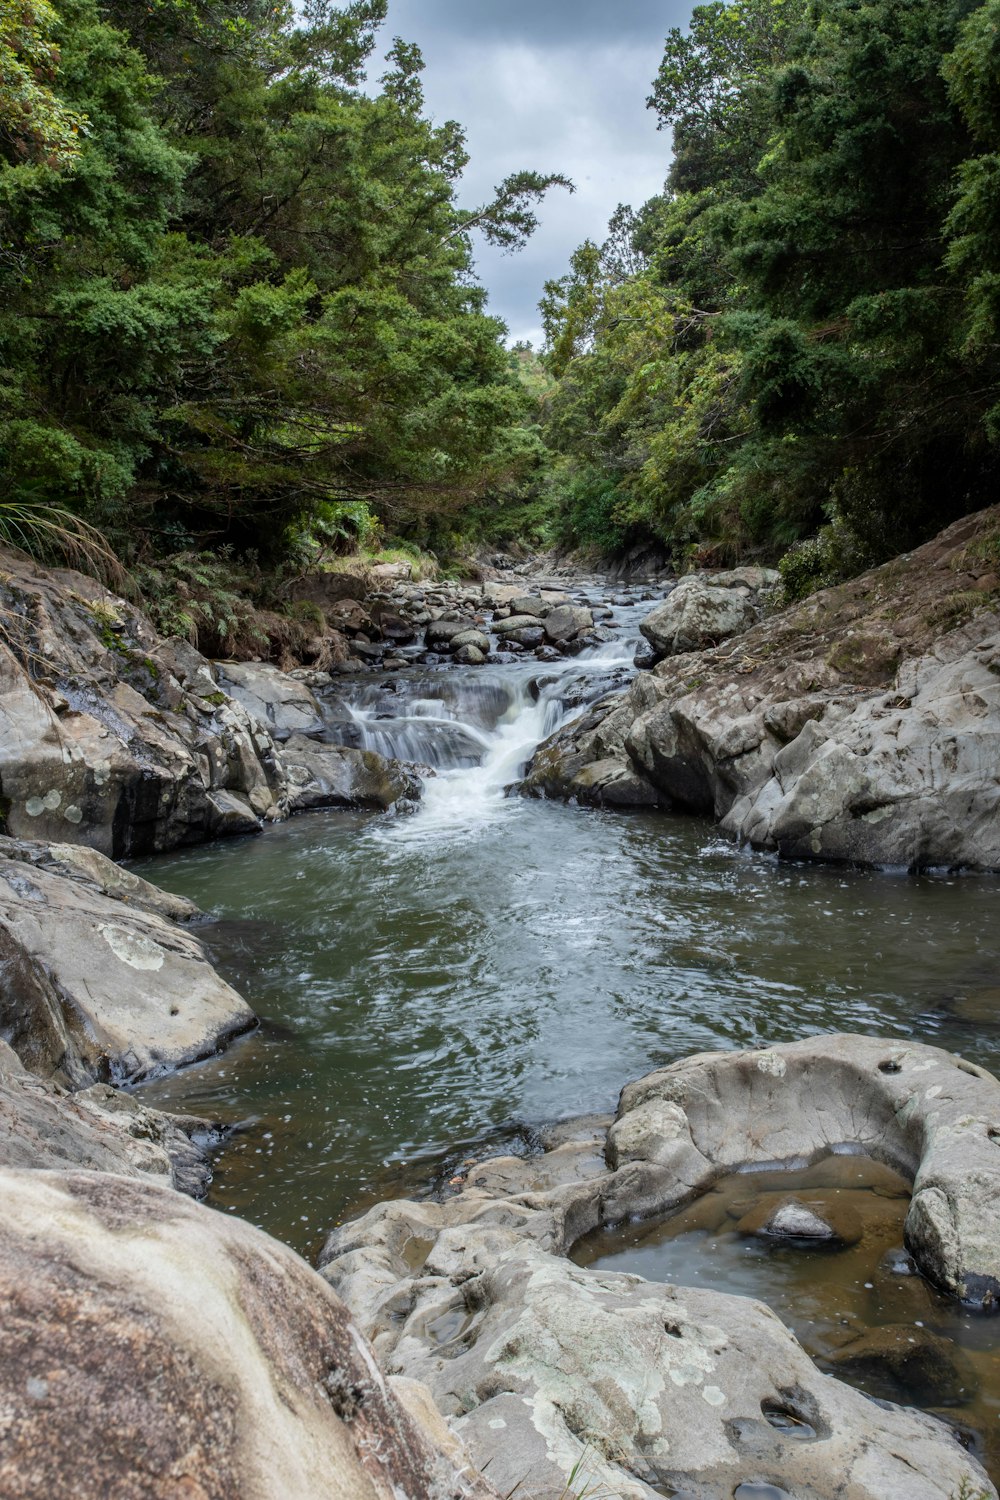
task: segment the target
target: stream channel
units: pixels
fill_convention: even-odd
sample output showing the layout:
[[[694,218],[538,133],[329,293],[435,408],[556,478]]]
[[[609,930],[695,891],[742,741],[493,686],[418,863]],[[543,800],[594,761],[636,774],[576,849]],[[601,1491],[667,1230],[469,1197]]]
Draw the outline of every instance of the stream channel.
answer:
[[[411,665],[401,672],[336,679],[337,714],[352,743],[434,767],[417,813],[393,817],[331,811],[304,815],[252,839],[222,842],[135,864],[138,874],[193,900],[216,920],[199,931],[221,973],[244,993],[265,1023],[222,1055],[143,1088],[148,1104],[241,1124],[219,1156],[209,1202],[247,1218],[312,1257],[331,1226],[386,1197],[420,1195],[489,1153],[532,1150],[536,1125],[576,1114],[613,1111],[623,1083],[692,1052],[788,1041],[831,1029],[919,1040],[1000,1071],[1000,880],[987,877],[870,872],[791,864],[735,847],[705,820],[662,813],[598,812],[504,795],[541,740],[586,704],[628,680],[649,593],[614,589],[615,640],[554,664],[530,658],[476,667]],[[867,1368],[841,1372],[873,1393],[934,1409],[960,1427],[1000,1481],[1000,1321],[972,1316],[891,1269],[907,1200],[861,1164],[853,1176],[839,1168],[803,1185],[819,1195],[849,1193],[872,1228],[852,1251],[763,1251],[734,1232],[752,1182],[726,1183],[667,1225],[637,1225],[578,1247],[576,1260],[760,1297],[774,1305],[822,1367],[834,1369],[837,1347],[861,1331],[908,1324],[949,1339],[958,1362],[951,1385],[920,1386],[922,1365],[893,1388]],[[593,581],[575,590],[582,602],[607,603],[608,586]]]

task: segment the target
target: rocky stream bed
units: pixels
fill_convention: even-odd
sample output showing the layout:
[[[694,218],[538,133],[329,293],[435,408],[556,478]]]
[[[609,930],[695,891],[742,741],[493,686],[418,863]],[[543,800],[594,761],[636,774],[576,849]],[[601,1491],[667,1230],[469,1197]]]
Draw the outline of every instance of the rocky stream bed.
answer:
[[[208,662],[185,643],[160,641],[136,609],[84,578],[4,558],[0,655],[0,1102],[0,1491],[3,1495],[536,1497],[669,1495],[692,1500],[973,1500],[1000,1476],[1000,1082],[1000,648],[990,543],[1000,519],[989,511],[884,569],[783,611],[763,569],[632,583],[539,572],[463,585],[322,577],[301,587],[323,615],[310,666]]]

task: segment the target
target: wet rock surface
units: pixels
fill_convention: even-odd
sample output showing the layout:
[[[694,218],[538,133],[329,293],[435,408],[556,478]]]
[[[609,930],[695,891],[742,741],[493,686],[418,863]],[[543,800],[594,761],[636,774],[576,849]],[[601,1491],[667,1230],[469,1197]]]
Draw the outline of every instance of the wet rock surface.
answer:
[[[659,800],[663,805],[712,815],[732,835],[788,857],[922,868],[941,866],[991,870],[1000,869],[1000,612],[984,544],[1000,529],[1000,507],[960,521],[925,546],[845,584],[824,591],[755,625],[719,647],[670,657],[639,677],[625,694],[563,729],[541,746],[521,787],[529,795],[560,797],[598,805]]]
[[[609,1130],[592,1121],[554,1136],[542,1157],[489,1160],[470,1172],[459,1194],[441,1203],[387,1202],[332,1235],[324,1252],[325,1274],[355,1312],[387,1369],[421,1380],[499,1486],[556,1487],[581,1463],[592,1483],[629,1498],[676,1490],[709,1500],[751,1480],[797,1496],[889,1500],[947,1496],[967,1484],[994,1493],[977,1466],[933,1418],[879,1405],[819,1373],[772,1312],[755,1301],[576,1267],[563,1258],[574,1243],[596,1226],[667,1213],[710,1185],[721,1171],[746,1164],[806,1159],[850,1146],[905,1171],[915,1180],[906,1237],[920,1269],[956,1295],[975,1298],[997,1283],[999,1242],[985,1186],[995,1175],[989,1124],[1000,1102],[1000,1083],[939,1051],[843,1036],[744,1053],[706,1054],[675,1065],[627,1087]]]
[[[395,760],[387,760],[378,753],[317,742],[296,734],[282,748],[282,760],[287,782],[290,808],[295,811],[334,807],[385,811],[410,809],[421,796],[421,782],[412,769]]]
[[[347,1312],[325,1282],[294,1254],[252,1227],[201,1208],[178,1194],[138,1180],[92,1172],[3,1171],[0,1180],[0,1493],[12,1500],[40,1497],[212,1497],[217,1500],[315,1500],[321,1494],[375,1500],[496,1500],[495,1491],[466,1465],[452,1437],[446,1452],[436,1446],[434,1429],[418,1426],[384,1380]],[[419,1392],[409,1391],[411,1409],[418,1407]]]
[[[87,844],[117,859],[215,836],[257,830],[263,820],[282,816],[286,810],[271,737],[217,682],[212,666],[186,642],[161,640],[138,610],[79,573],[39,569],[21,555],[4,552],[1,593],[5,622],[0,644],[0,789],[7,832],[20,837]]]
[[[352,801],[347,763],[321,756],[303,780],[302,738],[326,736],[332,725],[313,688],[333,682],[327,670],[287,673],[266,662],[212,664],[185,641],[160,639],[140,611],[79,573],[39,569],[18,554],[4,553],[1,597],[6,617],[0,640],[0,827],[15,838],[88,846],[117,860],[208,839],[248,834],[307,806],[389,807],[403,794],[386,795],[399,780],[399,771],[370,762],[353,771],[360,793]],[[292,774],[280,752],[290,745],[298,771]],[[382,644],[370,648],[379,663]]]
[[[276,741],[283,742],[294,734],[319,734],[324,726],[323,712],[312,692],[304,682],[267,663],[225,663],[218,666],[220,686],[242,705],[261,728],[269,732]]]

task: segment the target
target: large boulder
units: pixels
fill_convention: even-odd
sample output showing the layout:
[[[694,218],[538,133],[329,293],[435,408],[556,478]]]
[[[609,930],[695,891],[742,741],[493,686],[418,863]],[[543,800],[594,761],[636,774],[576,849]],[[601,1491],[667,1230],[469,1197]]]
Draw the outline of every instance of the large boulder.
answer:
[[[1000,869],[1000,592],[987,544],[1000,530],[1000,507],[957,523],[925,547],[769,618],[721,647],[668,658],[617,697],[566,726],[539,748],[522,788],[528,794],[570,798],[600,804],[659,802],[713,816],[734,836],[790,857],[921,868],[936,866]]]
[[[561,645],[593,626],[594,622],[591,610],[586,607],[567,604],[549,609],[545,616],[543,624],[546,637],[554,644]]]
[[[752,1300],[577,1267],[566,1258],[576,1241],[594,1228],[667,1214],[738,1166],[799,1160],[851,1146],[916,1175],[906,1235],[917,1264],[951,1292],[986,1303],[1000,1287],[1000,1213],[988,1184],[997,1181],[990,1122],[1000,1117],[1000,1085],[986,1073],[934,1049],[855,1037],[822,1037],[786,1047],[694,1057],[627,1087],[614,1122],[584,1121],[549,1132],[542,1156],[487,1160],[469,1171],[460,1192],[440,1202],[388,1202],[332,1233],[323,1254],[324,1273],[354,1311],[384,1366],[426,1384],[477,1462],[503,1491],[561,1495],[573,1483],[629,1500],[679,1492],[698,1500],[738,1494],[741,1484],[824,1500],[935,1500],[962,1493],[997,1494],[981,1470],[934,1417],[879,1404],[819,1372],[771,1310]]]
[[[714,576],[691,575],[682,579],[663,601],[640,623],[640,630],[658,656],[665,656],[700,650],[734,636],[755,623],[759,616],[749,589],[744,585],[720,586]]]
[[[157,898],[143,894],[147,884],[134,876],[112,895],[113,877],[101,878],[107,861],[92,853],[89,868],[76,867],[57,851],[36,850],[34,859],[24,843],[15,841],[15,857],[6,857],[0,847],[0,1035],[34,1072],[77,1088],[96,1081],[131,1082],[208,1055],[256,1022],[246,1002],[214,972],[198,939],[156,911]]]
[[[282,748],[281,756],[291,810],[300,811],[329,807],[378,811],[409,810],[420,797],[423,785],[413,771],[398,760],[387,759],[376,752],[321,743],[296,734]]]
[[[97,1173],[1,1170],[0,1180],[0,1491],[7,1500],[102,1500],[111,1494],[124,1500],[319,1500],[496,1500],[495,1492],[454,1450],[443,1452],[393,1394],[342,1304],[323,1280],[292,1252],[244,1223],[201,1208],[179,1194],[141,1181]],[[410,1383],[407,1405],[418,1410],[420,1394]]]
[[[208,837],[252,831],[286,811],[270,734],[218,685],[211,665],[185,642],[161,640],[138,610],[80,573],[40,569],[19,553],[3,552],[0,599],[0,813],[8,833],[37,840],[84,843],[116,858],[159,850]]]
[[[305,683],[267,663],[219,663],[219,685],[245,708],[257,725],[279,742],[287,740],[293,733],[316,734],[324,729],[324,716],[318,701]]]

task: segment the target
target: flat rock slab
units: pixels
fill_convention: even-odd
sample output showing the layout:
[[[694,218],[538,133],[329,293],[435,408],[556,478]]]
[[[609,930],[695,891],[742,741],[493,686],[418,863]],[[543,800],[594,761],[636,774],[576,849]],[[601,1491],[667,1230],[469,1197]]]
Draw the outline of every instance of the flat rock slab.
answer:
[[[148,1183],[98,1173],[0,1172],[0,1492],[6,1500],[166,1500],[320,1500],[498,1500],[494,1490],[451,1451],[444,1454],[389,1389],[349,1314],[324,1281],[293,1253],[257,1230]]]
[[[96,1081],[130,1082],[209,1055],[256,1020],[242,997],[216,974],[197,939],[161,916],[107,896],[85,882],[18,860],[0,859],[0,1033],[32,1071],[77,1088]]]

